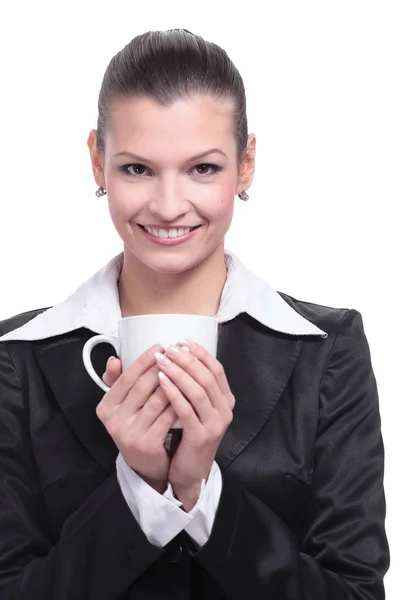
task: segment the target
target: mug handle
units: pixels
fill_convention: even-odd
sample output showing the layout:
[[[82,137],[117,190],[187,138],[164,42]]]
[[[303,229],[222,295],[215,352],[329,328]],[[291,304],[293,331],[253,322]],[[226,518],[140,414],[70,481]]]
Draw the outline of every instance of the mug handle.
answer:
[[[110,387],[105,384],[95,371],[92,364],[91,359],[91,353],[93,348],[100,343],[108,343],[112,345],[117,353],[117,357],[119,358],[120,350],[120,339],[117,337],[109,335],[102,334],[100,335],[96,335],[90,338],[85,344],[83,348],[82,355],[84,365],[88,373],[96,384],[106,392],[110,391]]]

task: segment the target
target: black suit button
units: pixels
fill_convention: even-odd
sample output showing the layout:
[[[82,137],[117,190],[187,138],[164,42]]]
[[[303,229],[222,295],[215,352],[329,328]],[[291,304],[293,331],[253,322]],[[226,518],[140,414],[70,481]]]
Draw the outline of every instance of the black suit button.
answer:
[[[182,555],[182,545],[179,544],[179,546],[172,547],[168,552],[167,554],[167,558],[166,559],[168,563],[174,563],[179,561]]]

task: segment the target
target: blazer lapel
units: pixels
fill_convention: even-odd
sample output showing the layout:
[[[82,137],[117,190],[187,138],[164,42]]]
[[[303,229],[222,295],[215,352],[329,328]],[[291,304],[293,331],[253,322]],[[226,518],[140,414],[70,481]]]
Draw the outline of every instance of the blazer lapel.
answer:
[[[218,341],[217,358],[223,364],[227,378],[236,400],[233,420],[220,443],[216,457],[221,470],[225,470],[246,447],[266,423],[283,392],[298,358],[302,344],[301,339],[271,330],[250,317],[245,312],[223,325]],[[91,454],[108,473],[115,472],[115,460],[119,450],[94,411],[105,393],[91,378],[83,365],[82,352],[85,341],[96,334],[83,328],[63,336],[59,336],[37,346],[37,358],[57,402],[76,435]],[[104,372],[107,359],[116,351],[107,344],[100,344],[93,349],[92,360],[95,370],[100,376]]]
[[[302,345],[301,339],[271,330],[250,317],[245,312],[223,325],[219,338],[217,357],[224,367],[231,390],[235,398],[235,404],[232,421],[220,443],[215,459],[223,472],[232,462],[246,447],[265,425],[283,392],[286,386],[300,353]]]
[[[84,366],[82,358],[82,352],[85,342],[95,334],[87,329],[80,329],[63,336],[58,336],[44,345],[37,345],[37,356],[39,364],[59,406],[74,432],[89,452],[104,469],[110,474],[115,471],[115,460],[118,454],[118,450],[113,440],[97,416],[95,411],[105,392],[91,379]],[[101,376],[104,371],[108,357],[115,354],[115,350],[109,344],[100,344],[92,350],[92,363],[97,373]]]

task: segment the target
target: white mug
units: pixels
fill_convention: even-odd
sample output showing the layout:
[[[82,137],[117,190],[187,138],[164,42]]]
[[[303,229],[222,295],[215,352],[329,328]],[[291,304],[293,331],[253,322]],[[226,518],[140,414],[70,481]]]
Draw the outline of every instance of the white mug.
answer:
[[[102,334],[91,337],[84,345],[82,355],[85,368],[96,384],[106,392],[110,389],[96,373],[91,362],[91,351],[98,343],[109,343],[114,347],[117,357],[122,361],[122,372],[126,369],[143,353],[155,344],[175,344],[184,338],[190,339],[204,347],[212,356],[216,357],[218,337],[218,321],[214,317],[202,315],[188,314],[151,314],[147,315],[138,315],[120,318],[118,326],[118,336]],[[172,428],[182,428],[181,422],[177,419]]]

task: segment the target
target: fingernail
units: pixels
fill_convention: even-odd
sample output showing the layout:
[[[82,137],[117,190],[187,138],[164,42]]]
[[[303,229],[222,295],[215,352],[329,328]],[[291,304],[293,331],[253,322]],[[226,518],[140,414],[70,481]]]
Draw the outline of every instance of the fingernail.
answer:
[[[171,361],[164,355],[158,352],[154,353],[154,354],[157,360],[158,361],[162,364],[167,365],[171,363]]]
[[[158,372],[158,377],[160,381],[160,383],[165,383],[163,384],[169,385],[172,383],[170,379],[162,372]]]
[[[149,349],[149,352],[153,354],[156,352],[154,351],[159,351],[163,349],[163,346],[159,343],[157,344],[156,344]]]
[[[166,351],[173,355],[177,355],[180,354],[180,349],[175,346],[169,345]]]
[[[172,352],[176,352],[174,351],[176,350],[172,349],[176,347],[173,347],[169,344],[164,344],[163,347],[164,351],[172,350]],[[186,346],[182,346],[178,349],[181,350],[189,351],[189,348]],[[180,342],[177,343],[180,344]],[[175,353],[178,354],[178,352]]]
[[[181,345],[189,347],[191,349],[195,349],[197,345],[192,341],[185,338],[183,338],[180,342]]]
[[[108,368],[111,360],[117,358],[114,356],[110,356],[108,360],[107,359],[106,367],[106,371]]]

